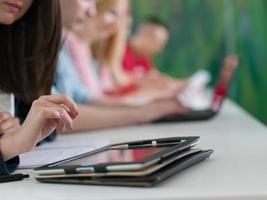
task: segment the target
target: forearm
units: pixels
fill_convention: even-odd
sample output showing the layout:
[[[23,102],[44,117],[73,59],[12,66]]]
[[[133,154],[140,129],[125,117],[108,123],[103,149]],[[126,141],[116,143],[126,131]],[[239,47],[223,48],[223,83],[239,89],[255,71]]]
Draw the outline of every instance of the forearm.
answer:
[[[6,161],[11,159],[21,154],[32,150],[35,145],[35,144],[32,139],[25,134],[29,132],[25,127],[21,127],[17,129],[17,130],[10,134],[6,134],[1,137],[0,140],[0,148],[3,160]]]
[[[111,108],[125,108],[123,109],[129,108],[128,98],[135,98],[135,96],[133,95],[129,95],[124,97],[112,98],[108,97],[97,100],[92,101],[90,104],[90,106],[95,106]],[[138,92],[137,96],[139,94]]]
[[[19,165],[19,161],[18,152],[16,148],[11,144],[10,145],[11,140],[6,140],[6,138],[1,137],[2,135],[0,137],[0,175],[7,175],[15,171],[18,165]]]
[[[125,107],[110,107],[104,106],[106,107],[94,106],[79,106],[79,116],[74,120],[73,129],[74,132],[81,131],[87,131],[99,129],[103,129],[107,128],[124,126],[137,124],[142,123],[145,121],[141,118],[140,112],[141,114],[141,108],[129,107],[131,106]]]
[[[108,107],[117,106],[123,106],[119,100],[110,98],[109,97],[105,97],[101,99],[93,100],[90,102],[90,106]]]
[[[73,129],[74,132],[83,131],[89,131],[99,129],[103,129],[108,128],[139,124],[146,123],[153,121],[165,116],[178,113],[184,113],[185,109],[178,104],[177,100],[173,98],[174,99],[167,99],[159,100],[147,105],[141,106],[123,106],[119,107],[117,106],[113,107],[87,106],[78,106],[79,113],[78,117],[74,120]]]
[[[16,140],[9,136],[3,136],[0,140],[0,149],[3,160],[6,161],[11,159],[15,157],[21,153],[24,152],[22,148],[22,145],[19,145]]]

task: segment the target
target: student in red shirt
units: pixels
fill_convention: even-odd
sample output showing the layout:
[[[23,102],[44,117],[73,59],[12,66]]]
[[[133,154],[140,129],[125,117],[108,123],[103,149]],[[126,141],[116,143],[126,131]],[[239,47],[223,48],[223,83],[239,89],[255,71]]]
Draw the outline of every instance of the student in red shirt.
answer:
[[[137,32],[133,35],[128,44],[126,50],[124,57],[123,64],[124,70],[130,74],[134,78],[142,78],[150,72],[155,69],[154,65],[152,61],[152,58],[163,50],[165,46],[169,39],[170,35],[168,26],[155,17],[151,17],[146,20],[138,27]]]
[[[126,48],[126,50],[123,62],[123,66],[125,71],[135,79],[139,79],[142,78],[154,69],[156,69],[155,68],[152,62],[149,57],[138,55],[134,50],[134,44],[131,44],[129,43]]]
[[[157,70],[152,61],[153,57],[160,53],[164,48],[169,39],[170,35],[169,27],[166,24],[156,17],[150,17],[142,23],[134,34],[130,39],[127,45],[123,59],[123,67],[124,71],[128,74],[134,83],[144,85],[152,85],[157,88],[163,88],[161,89],[172,88],[175,90],[179,91],[185,87],[186,81],[175,80],[168,76],[164,75]]]

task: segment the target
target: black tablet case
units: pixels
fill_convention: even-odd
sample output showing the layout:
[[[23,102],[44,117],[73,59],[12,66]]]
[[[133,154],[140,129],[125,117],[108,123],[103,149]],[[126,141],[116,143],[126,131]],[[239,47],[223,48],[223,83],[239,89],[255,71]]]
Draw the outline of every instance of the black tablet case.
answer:
[[[213,150],[205,150],[198,153],[189,156],[170,164],[159,171],[156,172],[151,175],[142,177],[109,177],[77,178],[37,178],[37,180],[41,182],[52,183],[74,184],[93,185],[121,186],[142,187],[151,187],[156,185],[162,182],[172,176],[183,170],[200,162],[204,160],[209,157],[213,152]]]

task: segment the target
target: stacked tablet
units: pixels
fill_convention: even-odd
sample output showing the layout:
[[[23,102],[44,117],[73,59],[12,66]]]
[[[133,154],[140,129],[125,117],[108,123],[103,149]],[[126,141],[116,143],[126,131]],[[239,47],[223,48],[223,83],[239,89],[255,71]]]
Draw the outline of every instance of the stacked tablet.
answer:
[[[173,138],[165,138],[109,145],[83,157],[74,158],[61,162],[35,169],[35,177],[38,181],[52,183],[78,184],[99,185],[125,186],[146,187],[151,187],[163,181],[181,171],[209,157],[213,152],[213,150],[202,150],[195,147],[199,140],[199,137],[175,137]]]

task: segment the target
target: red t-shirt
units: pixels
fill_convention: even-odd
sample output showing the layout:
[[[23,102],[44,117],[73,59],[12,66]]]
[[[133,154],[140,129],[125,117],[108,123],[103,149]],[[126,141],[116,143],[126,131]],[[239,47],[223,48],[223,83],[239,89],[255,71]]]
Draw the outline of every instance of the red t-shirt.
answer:
[[[141,57],[135,54],[133,50],[129,44],[128,44],[126,48],[126,49],[123,60],[123,67],[126,72],[135,79],[139,79],[144,77],[146,75],[153,69],[154,69],[154,66],[150,58],[146,57]]]

